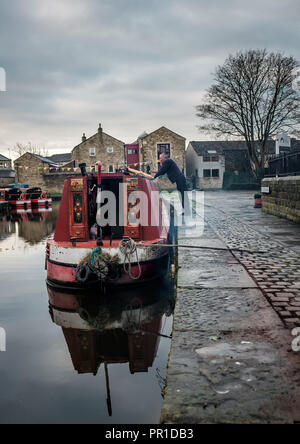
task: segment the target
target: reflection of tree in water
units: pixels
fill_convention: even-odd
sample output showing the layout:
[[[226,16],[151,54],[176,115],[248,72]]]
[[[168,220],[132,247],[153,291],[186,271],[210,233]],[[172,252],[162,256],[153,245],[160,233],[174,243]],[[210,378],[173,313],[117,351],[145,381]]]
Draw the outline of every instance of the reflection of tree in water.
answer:
[[[27,220],[23,219],[19,219],[19,236],[23,238],[24,240],[33,244],[37,243],[49,235],[54,231],[56,223],[59,208],[59,204],[53,204],[52,212],[39,213],[33,214],[35,213],[30,214]]]

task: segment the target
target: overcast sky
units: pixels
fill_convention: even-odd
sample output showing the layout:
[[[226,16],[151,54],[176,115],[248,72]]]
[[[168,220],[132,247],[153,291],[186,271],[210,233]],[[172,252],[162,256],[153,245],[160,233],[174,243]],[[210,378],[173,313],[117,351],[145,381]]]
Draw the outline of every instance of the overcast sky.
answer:
[[[186,137],[188,141],[205,139],[196,129],[195,107],[200,101],[204,91],[211,84],[216,66],[223,63],[228,54],[238,50],[264,48],[274,51],[282,51],[300,60],[300,0],[79,0],[0,0],[0,64],[7,72],[7,92],[0,92],[0,153],[7,155],[16,142],[37,144],[46,147],[50,153],[69,151],[80,142],[83,131],[89,136],[95,133],[100,121],[106,132],[126,142],[133,142],[144,130],[151,131],[163,125]]]

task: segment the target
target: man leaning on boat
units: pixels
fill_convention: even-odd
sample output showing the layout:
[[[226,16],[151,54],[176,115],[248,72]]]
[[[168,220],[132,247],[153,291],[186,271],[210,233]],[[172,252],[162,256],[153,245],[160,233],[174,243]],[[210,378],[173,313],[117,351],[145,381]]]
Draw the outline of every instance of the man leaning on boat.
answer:
[[[185,217],[190,215],[190,209],[188,197],[186,193],[188,189],[186,181],[184,174],[180,170],[178,166],[172,158],[168,158],[166,154],[162,153],[160,156],[160,160],[161,166],[157,173],[155,175],[153,180],[166,174],[167,174],[168,178],[172,183],[176,183],[177,189],[180,193],[182,206],[184,213]]]

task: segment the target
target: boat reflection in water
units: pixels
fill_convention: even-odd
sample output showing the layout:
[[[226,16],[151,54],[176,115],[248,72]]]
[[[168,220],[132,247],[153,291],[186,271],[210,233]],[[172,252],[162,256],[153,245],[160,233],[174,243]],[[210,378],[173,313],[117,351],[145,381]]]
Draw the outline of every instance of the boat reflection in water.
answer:
[[[102,363],[104,367],[106,380],[108,413],[112,416],[108,369],[108,364],[128,363],[130,373],[147,372],[154,362],[161,337],[170,337],[164,335],[162,327],[164,318],[172,315],[174,307],[174,294],[169,281],[160,281],[150,286],[124,290],[120,292],[99,297],[97,294],[78,294],[64,293],[48,286],[49,303],[51,317],[54,323],[61,327],[68,347],[74,368],[79,374],[91,373],[96,375]]]
[[[58,204],[54,204],[51,208],[35,208],[28,210],[12,210],[7,214],[0,218],[0,243],[5,239],[7,240],[5,247],[9,249],[14,248],[16,240],[23,241],[32,245],[37,244],[51,234],[55,228],[58,210]]]

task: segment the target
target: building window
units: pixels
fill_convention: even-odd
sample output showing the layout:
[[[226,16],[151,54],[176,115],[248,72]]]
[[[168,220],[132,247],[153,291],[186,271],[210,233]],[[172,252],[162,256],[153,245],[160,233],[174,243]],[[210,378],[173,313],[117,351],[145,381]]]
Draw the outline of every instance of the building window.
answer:
[[[212,172],[212,177],[217,178],[221,177],[219,175],[219,169],[213,169]]]
[[[113,173],[114,172],[113,165],[109,165],[108,171],[109,173]]]
[[[203,156],[203,162],[219,162],[219,156]]]
[[[160,168],[160,164],[159,159],[161,154],[166,154],[167,158],[170,158],[170,144],[157,144],[157,154],[158,164],[158,168]]]
[[[206,178],[210,178],[211,176],[211,170],[209,169],[204,169],[203,172],[203,177]]]
[[[114,151],[113,147],[111,146],[109,147],[107,147],[107,153],[113,153]]]
[[[96,151],[95,147],[91,147],[89,150],[90,156],[92,157],[96,156]]]
[[[137,149],[128,149],[128,155],[137,154],[138,154],[138,153]]]

